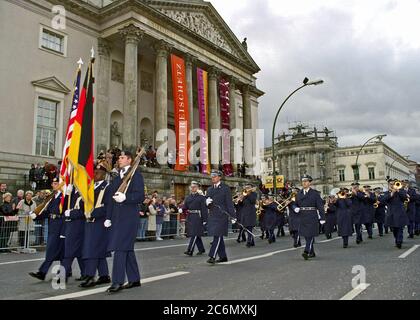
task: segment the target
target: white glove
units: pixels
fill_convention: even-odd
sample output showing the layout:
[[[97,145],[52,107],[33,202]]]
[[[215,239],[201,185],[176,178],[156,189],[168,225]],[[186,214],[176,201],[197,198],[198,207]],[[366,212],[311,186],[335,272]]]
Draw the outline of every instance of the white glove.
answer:
[[[233,219],[231,220],[232,224],[235,224],[237,221],[237,219]]]
[[[125,201],[126,199],[126,195],[124,193],[118,192],[113,196],[113,198],[117,203],[121,203]]]
[[[294,209],[294,211],[295,213],[299,213],[300,211],[300,207],[299,209],[298,207]]]
[[[209,198],[207,198],[206,201],[206,205],[208,206],[213,203],[213,199]]]
[[[179,214],[182,214],[183,212],[184,211],[180,208],[178,211]]]
[[[65,213],[65,217],[70,217],[71,210],[66,210]]]
[[[110,228],[112,224],[111,221],[112,220],[106,220],[104,223],[105,228]]]
[[[72,185],[68,185],[66,189],[66,194],[69,195],[70,195],[73,190],[73,186]]]
[[[37,216],[35,213],[31,212],[30,211],[29,215],[31,218],[31,219],[35,220]]]
[[[324,220],[320,220],[320,224],[323,225],[327,222]]]
[[[207,223],[208,222],[203,222],[203,226],[205,226]]]

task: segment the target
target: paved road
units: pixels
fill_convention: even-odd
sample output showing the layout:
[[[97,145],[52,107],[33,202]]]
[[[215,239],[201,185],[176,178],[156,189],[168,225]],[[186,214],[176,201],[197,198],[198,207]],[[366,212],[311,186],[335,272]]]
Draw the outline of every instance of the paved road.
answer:
[[[186,240],[173,240],[136,244],[136,254],[141,266],[143,280],[142,287],[121,292],[115,295],[104,294],[106,287],[83,291],[79,289],[74,279],[70,279],[65,290],[53,290],[50,281],[40,282],[28,276],[28,272],[36,270],[42,261],[43,253],[28,255],[0,254],[0,299],[74,299],[171,300],[177,299],[186,300],[243,300],[256,299],[260,300],[277,299],[329,299],[336,300],[344,298],[369,300],[378,299],[409,299],[420,300],[420,236],[413,240],[406,240],[403,249],[399,250],[394,247],[393,236],[389,234],[382,238],[375,236],[373,240],[366,239],[361,245],[356,245],[353,237],[349,249],[343,249],[341,237],[326,241],[324,235],[317,238],[316,250],[317,258],[305,262],[301,256],[302,249],[291,248],[291,238],[287,236],[279,239],[275,244],[270,245],[264,240],[257,239],[256,247],[248,249],[242,244],[237,244],[234,238],[227,240],[228,263],[212,266],[206,264],[207,257],[188,257],[183,255]],[[352,279],[357,275],[352,273],[353,266],[363,266],[366,271],[366,282],[369,286],[364,290],[353,290]],[[75,264],[73,274],[78,276],[79,272]],[[210,239],[205,239],[205,245],[208,249]]]

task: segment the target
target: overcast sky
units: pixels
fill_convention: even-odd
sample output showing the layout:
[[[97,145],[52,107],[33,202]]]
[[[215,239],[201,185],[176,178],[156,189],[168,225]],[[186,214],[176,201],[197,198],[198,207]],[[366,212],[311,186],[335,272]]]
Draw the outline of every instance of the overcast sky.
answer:
[[[210,0],[240,40],[248,37],[248,50],[262,70],[258,75],[258,87],[267,93],[260,101],[260,127],[265,129],[266,145],[271,144],[271,128],[275,113],[286,96],[300,85],[305,77],[325,80],[325,85],[304,88],[287,103],[279,119],[278,132],[287,130],[288,124],[300,121],[321,127],[326,125],[339,136],[339,146],[360,145],[376,134],[388,133],[384,141],[402,155],[410,155],[412,160],[420,161],[420,0],[401,0],[395,1],[377,0],[235,0]]]

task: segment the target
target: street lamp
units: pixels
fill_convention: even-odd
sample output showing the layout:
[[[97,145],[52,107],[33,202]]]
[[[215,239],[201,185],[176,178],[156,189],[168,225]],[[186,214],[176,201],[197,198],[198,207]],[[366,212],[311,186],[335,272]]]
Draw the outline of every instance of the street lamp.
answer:
[[[305,78],[303,82],[303,86],[301,86],[291,93],[284,101],[278,110],[273,124],[272,133],[272,146],[273,176],[273,192],[275,197],[277,193],[276,182],[275,153],[275,128],[280,112],[287,101],[297,92],[305,87],[312,85],[320,85],[324,83],[324,81],[322,80],[311,81],[310,82],[308,78]]]
[[[366,145],[370,142],[375,139],[379,139],[377,140],[382,141],[383,138],[387,136],[386,134],[380,134],[382,135],[377,135],[371,138],[364,143],[364,144],[360,149],[357,154],[355,167],[357,168],[357,177],[356,181],[357,183],[360,178],[360,174],[358,166],[358,160],[361,152]]]
[[[387,180],[391,179],[390,178],[390,173],[391,169],[394,164],[398,159],[397,157],[390,165],[388,169],[387,176]],[[409,160],[410,156],[411,155],[406,155],[408,156],[403,156],[408,160]]]

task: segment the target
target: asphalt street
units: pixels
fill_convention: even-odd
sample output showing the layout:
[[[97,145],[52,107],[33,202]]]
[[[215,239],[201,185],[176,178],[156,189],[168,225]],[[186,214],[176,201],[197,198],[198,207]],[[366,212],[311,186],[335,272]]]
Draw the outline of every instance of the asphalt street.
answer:
[[[269,245],[266,240],[257,239],[255,248],[248,248],[243,244],[237,244],[235,233],[226,242],[229,262],[212,266],[206,263],[208,256],[197,256],[189,257],[182,254],[186,249],[187,239],[170,240],[158,242],[144,242],[136,244],[136,255],[141,269],[142,287],[123,291],[113,295],[105,293],[107,286],[84,290],[80,289],[74,278],[79,276],[77,262],[73,264],[73,277],[68,281],[66,289],[54,290],[51,283],[52,274],[47,276],[47,281],[42,282],[30,277],[27,272],[36,271],[43,259],[44,253],[28,254],[0,253],[0,299],[31,299],[134,300],[267,300],[275,299],[294,300],[335,300],[344,299],[379,300],[420,299],[420,237],[405,240],[402,250],[395,248],[392,234],[386,235],[382,238],[378,237],[376,229],[373,241],[366,238],[362,244],[356,245],[354,237],[350,239],[350,247],[345,250],[342,246],[342,241],[335,233],[332,240],[327,240],[322,234],[318,237],[315,246],[317,256],[314,260],[304,261],[301,255],[303,248],[292,248],[292,239],[288,236],[278,238],[276,243]],[[352,272],[354,268],[366,271],[366,286],[362,288],[353,278],[362,276]],[[205,248],[209,248],[210,238],[205,238]],[[109,266],[112,267],[112,259],[108,259]]]

